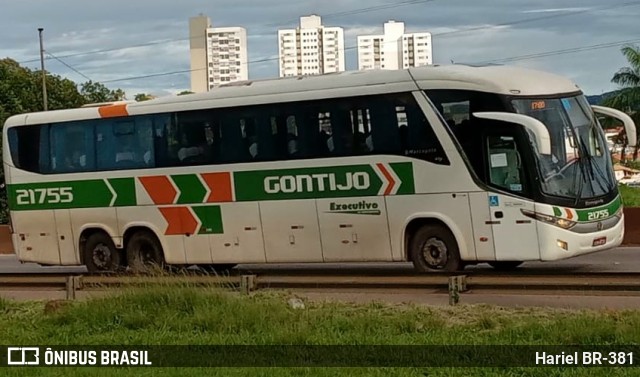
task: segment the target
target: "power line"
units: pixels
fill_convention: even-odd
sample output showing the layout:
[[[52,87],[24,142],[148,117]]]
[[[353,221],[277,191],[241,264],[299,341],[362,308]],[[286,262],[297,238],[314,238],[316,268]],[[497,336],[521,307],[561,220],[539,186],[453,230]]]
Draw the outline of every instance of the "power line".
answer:
[[[47,51],[44,52],[67,67],[76,73],[80,75],[90,81],[94,81],[93,80],[72,66],[68,64],[61,59],[57,57],[51,53]]]
[[[631,40],[619,41],[587,46],[557,50],[525,55],[515,56],[506,58],[490,60],[477,63],[475,63],[480,65],[503,62],[508,62],[535,59],[550,56],[560,55],[586,51],[614,47],[622,45],[636,43],[640,42],[640,39]],[[138,76],[134,76],[125,78],[100,81],[103,83],[108,83],[125,81],[142,79],[146,78],[166,76],[178,74],[188,73],[205,70],[208,68],[200,68],[198,69],[191,69]],[[246,64],[252,63],[276,60],[280,59],[265,58],[265,59],[249,62]],[[345,48],[345,50],[357,48],[357,46],[352,46]]]
[[[373,11],[389,9],[404,6],[430,2],[435,1],[436,0],[407,0],[396,3],[380,5],[340,12],[332,13],[321,15],[322,18],[327,19],[349,15],[361,14]],[[291,19],[281,23],[275,23],[264,25],[266,27],[276,27],[281,26],[285,23],[297,22],[299,18],[295,19]]]
[[[433,36],[441,37],[465,33],[473,31],[492,29],[498,27],[511,26],[543,20],[572,16],[582,14],[631,6],[640,5],[640,1],[634,1],[626,3],[611,5],[588,9],[553,15],[548,15],[524,19],[511,22],[506,22],[495,25],[474,27],[433,34]],[[99,54],[129,49],[133,49],[153,46],[161,44],[204,38],[206,34],[196,36],[161,40],[126,46],[61,55],[60,58],[69,58]],[[395,3],[369,7],[340,12],[333,13],[322,16],[326,18],[337,17],[393,8],[410,5],[431,2],[436,0],[408,0]],[[281,26],[281,23],[264,24],[262,27],[270,27]],[[36,62],[40,59],[32,59],[19,62],[21,64]]]
[[[489,60],[476,63],[482,65],[482,64],[501,63],[528,60],[565,54],[581,52],[607,48],[636,43],[640,42],[640,39],[629,40],[612,42],[596,44],[594,45],[577,47],[564,49],[549,51],[531,54],[509,57],[505,58]]]
[[[192,37],[175,38],[149,42],[133,45],[104,49],[61,55],[60,58],[68,58],[98,54],[123,50],[130,49],[140,48],[175,42],[185,41],[193,39],[200,39],[206,37],[206,33]],[[374,11],[424,3],[436,1],[437,0],[407,0],[396,3],[388,4],[355,9],[348,11],[338,12],[320,16],[326,18],[338,17],[365,13]],[[281,26],[284,22],[282,23],[276,23],[259,25],[258,27],[272,27]],[[38,59],[30,59],[19,62],[19,64],[23,64],[40,61]],[[297,19],[292,22],[298,21],[300,19]]]
[[[500,23],[495,25],[474,27],[439,33],[433,35],[441,37],[474,31],[500,27],[517,25],[532,22],[578,15],[583,14],[632,6],[640,5],[640,1],[633,1],[630,2],[588,9],[581,10],[558,14],[530,18],[509,22]]]
[[[549,15],[501,23],[496,25],[476,27],[432,34],[432,37],[440,37],[480,30],[491,29],[498,27],[509,26],[538,21],[547,19],[551,19],[607,10],[618,8],[640,5],[640,1],[633,1],[624,3],[554,15]],[[329,16],[338,16],[361,13],[405,5],[410,5],[434,1],[436,0],[410,0],[397,3],[369,7],[330,14]],[[189,38],[176,39],[152,42],[124,47],[114,48],[74,54],[64,55],[61,58],[66,58],[121,50],[131,48],[138,48],[176,41],[188,40]],[[103,83],[110,83],[173,75],[205,70],[208,68],[200,68],[198,69],[189,69],[137,76],[101,81]],[[544,55],[533,54],[501,59],[497,59],[486,62],[509,61],[514,61],[532,59],[546,56]],[[242,65],[244,65],[274,61],[280,60],[280,56],[272,58],[261,58],[256,60],[248,61]],[[553,51],[539,54],[563,54],[573,52],[580,52],[581,50],[575,48],[573,49]],[[616,46],[630,42],[613,42],[612,46],[595,47],[596,49]],[[357,49],[357,45],[344,48],[344,51]],[[582,48],[590,49],[590,45]]]

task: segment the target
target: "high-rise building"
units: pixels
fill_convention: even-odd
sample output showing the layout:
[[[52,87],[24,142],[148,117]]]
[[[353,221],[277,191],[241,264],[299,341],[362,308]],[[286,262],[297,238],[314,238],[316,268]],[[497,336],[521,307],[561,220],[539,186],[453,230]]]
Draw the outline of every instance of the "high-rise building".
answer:
[[[360,70],[375,69],[387,69],[392,70],[429,65],[433,63],[431,33],[426,32],[416,33],[405,33],[405,26],[403,22],[396,22],[392,20],[384,24],[384,35],[372,35],[358,36],[358,67]]]
[[[321,24],[321,17],[315,15],[300,17],[300,26],[295,29],[283,29],[278,31],[279,53],[279,77],[313,75],[345,71],[344,40],[344,30],[340,27],[326,27]]]
[[[248,80],[248,59],[246,30],[241,27],[212,27],[209,17],[202,15],[190,19],[190,45],[191,67],[191,92],[205,92],[222,84],[238,81]]]

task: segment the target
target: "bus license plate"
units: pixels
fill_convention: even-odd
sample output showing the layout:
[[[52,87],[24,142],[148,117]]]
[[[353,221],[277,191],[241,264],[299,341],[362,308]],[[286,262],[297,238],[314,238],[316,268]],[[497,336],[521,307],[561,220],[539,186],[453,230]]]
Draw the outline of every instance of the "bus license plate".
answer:
[[[601,237],[593,240],[593,246],[598,246],[606,244],[606,237]]]

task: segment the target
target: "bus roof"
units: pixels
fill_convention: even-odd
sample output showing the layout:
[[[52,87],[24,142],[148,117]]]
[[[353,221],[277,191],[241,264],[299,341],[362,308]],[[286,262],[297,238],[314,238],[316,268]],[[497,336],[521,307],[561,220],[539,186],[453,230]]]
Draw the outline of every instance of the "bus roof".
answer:
[[[457,65],[429,66],[400,70],[381,70],[351,71],[313,76],[306,76],[238,82],[227,84],[205,93],[166,97],[142,102],[117,104],[108,106],[63,110],[18,115],[7,119],[7,126],[45,123],[133,115],[212,108],[239,106],[351,96],[416,90],[445,89],[471,90],[508,95],[541,96],[574,92],[579,91],[579,87],[571,81],[561,76],[540,71],[518,67],[497,65],[481,66]]]

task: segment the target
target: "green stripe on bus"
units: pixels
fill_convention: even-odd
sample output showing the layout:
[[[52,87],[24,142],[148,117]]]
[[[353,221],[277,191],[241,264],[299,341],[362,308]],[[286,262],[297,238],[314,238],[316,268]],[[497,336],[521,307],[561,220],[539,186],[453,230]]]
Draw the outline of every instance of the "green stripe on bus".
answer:
[[[413,168],[412,163],[408,162],[402,162],[400,163],[391,163],[389,164],[396,174],[400,180],[401,184],[397,192],[397,194],[401,195],[406,194],[415,194],[415,185],[413,173]]]
[[[69,181],[65,182],[46,182],[22,184],[8,184],[9,210],[32,210],[55,209],[84,208],[109,207],[114,199],[114,195],[109,188],[105,180],[99,179],[97,180]],[[116,185],[120,191],[122,186],[117,181]]]
[[[613,216],[620,208],[622,204],[620,196],[619,195],[616,199],[609,203],[602,206],[593,208],[585,209],[577,209],[578,221],[592,221],[601,220]]]
[[[580,222],[585,222],[602,220],[610,217],[616,214],[617,211],[621,208],[622,204],[621,197],[619,196],[611,202],[607,204],[597,207],[586,209],[574,209],[577,214],[577,219],[573,219]],[[554,215],[557,217],[565,217],[561,208],[553,206]]]
[[[415,194],[415,185],[412,162],[386,164],[337,166],[233,172],[236,201],[331,198],[386,195],[391,194]],[[18,184],[8,185],[9,210],[28,210],[90,208],[117,206],[137,206],[135,178],[112,178],[106,179]],[[170,175],[180,193],[176,204],[202,204],[206,199],[208,189],[196,174]]]
[[[113,206],[135,206],[137,203],[135,185],[135,180],[132,178],[115,178],[111,179],[108,179],[108,181],[111,186],[116,194],[116,198]]]
[[[221,206],[195,206],[191,207],[201,223],[199,234],[222,234],[224,233],[222,217],[221,210]]]
[[[176,204],[181,204],[202,203],[204,202],[207,191],[196,174],[188,174],[184,175],[172,175],[171,178],[179,190],[180,194],[177,200]]]
[[[239,172],[234,173],[234,184],[237,201],[271,200],[303,199],[367,196],[382,195],[385,187],[398,187],[397,194],[411,194],[415,192],[412,166],[411,163],[389,164],[400,181],[396,183],[395,178],[387,178],[382,171],[378,172],[372,165],[358,165],[270,170]]]

